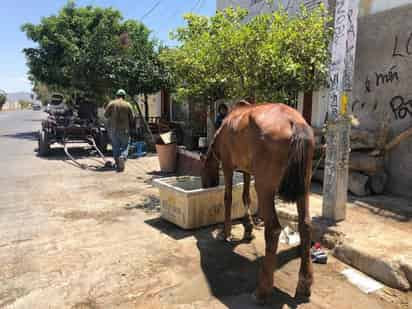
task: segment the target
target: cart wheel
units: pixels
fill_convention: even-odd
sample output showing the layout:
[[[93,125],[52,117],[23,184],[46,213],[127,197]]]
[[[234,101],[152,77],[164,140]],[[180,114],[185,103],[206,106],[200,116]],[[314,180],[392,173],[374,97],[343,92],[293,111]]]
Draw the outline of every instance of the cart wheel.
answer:
[[[50,148],[48,135],[46,131],[42,130],[39,132],[38,151],[39,156],[43,157],[48,155],[50,151]]]
[[[107,135],[103,133],[101,133],[97,135],[95,139],[96,143],[96,145],[103,154],[106,153],[107,153],[108,139]]]

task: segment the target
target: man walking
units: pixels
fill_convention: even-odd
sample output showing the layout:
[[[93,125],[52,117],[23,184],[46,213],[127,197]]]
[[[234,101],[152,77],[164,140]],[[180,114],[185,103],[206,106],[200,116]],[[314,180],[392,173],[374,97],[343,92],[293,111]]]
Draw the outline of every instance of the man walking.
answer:
[[[108,120],[112,145],[112,150],[116,165],[117,172],[123,172],[125,168],[125,163],[127,159],[130,137],[130,133],[133,128],[134,118],[132,106],[125,100],[126,94],[125,90],[121,89],[116,92],[116,99],[110,102],[105,109],[105,116]]]

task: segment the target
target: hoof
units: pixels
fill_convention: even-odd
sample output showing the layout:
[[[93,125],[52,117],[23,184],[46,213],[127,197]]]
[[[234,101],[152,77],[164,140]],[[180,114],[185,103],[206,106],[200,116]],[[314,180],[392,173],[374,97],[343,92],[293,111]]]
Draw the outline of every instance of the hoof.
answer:
[[[264,228],[264,220],[261,219],[261,218],[256,217],[253,221],[254,221],[254,227],[259,230]]]

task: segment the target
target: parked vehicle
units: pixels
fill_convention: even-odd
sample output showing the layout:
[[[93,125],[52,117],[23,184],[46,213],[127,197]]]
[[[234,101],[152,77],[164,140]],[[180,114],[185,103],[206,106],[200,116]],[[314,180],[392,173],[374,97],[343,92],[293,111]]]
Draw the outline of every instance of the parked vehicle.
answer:
[[[97,105],[85,98],[78,98],[75,105],[70,108],[64,103],[63,96],[59,97],[57,95],[52,98],[46,110],[49,115],[46,119],[42,121],[42,127],[39,133],[38,150],[40,156],[47,156],[50,151],[50,146],[55,143],[62,145],[67,156],[76,164],[83,168],[87,168],[76,161],[69,151],[69,145],[72,144],[86,144],[91,146],[103,160],[104,166],[110,166],[111,162],[106,160],[103,154],[107,151],[107,146],[109,142],[107,131],[103,123],[100,122],[97,117]]]
[[[32,109],[36,111],[41,110],[42,106],[40,102],[33,102],[32,105]]]
[[[51,98],[49,102],[46,107],[46,112],[47,112],[54,115],[62,115],[69,111],[69,108],[65,102],[64,96],[59,93],[55,93],[51,95]]]

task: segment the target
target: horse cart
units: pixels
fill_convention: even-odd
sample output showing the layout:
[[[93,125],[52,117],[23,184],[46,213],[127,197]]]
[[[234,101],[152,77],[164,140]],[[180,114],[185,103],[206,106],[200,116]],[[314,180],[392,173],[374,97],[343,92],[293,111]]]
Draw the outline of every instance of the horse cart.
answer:
[[[66,156],[81,168],[88,168],[87,165],[78,163],[69,150],[71,145],[75,145],[75,147],[86,146],[91,147],[98,155],[101,158],[103,166],[110,167],[112,163],[106,160],[104,154],[107,150],[107,146],[109,142],[108,134],[103,122],[98,119],[97,108],[94,103],[84,98],[76,100],[76,104],[71,107],[65,104],[63,96],[54,94],[45,111],[49,114],[46,119],[42,121],[42,126],[39,133],[38,146],[38,155],[44,157],[50,154],[51,145],[56,144],[62,145]]]

